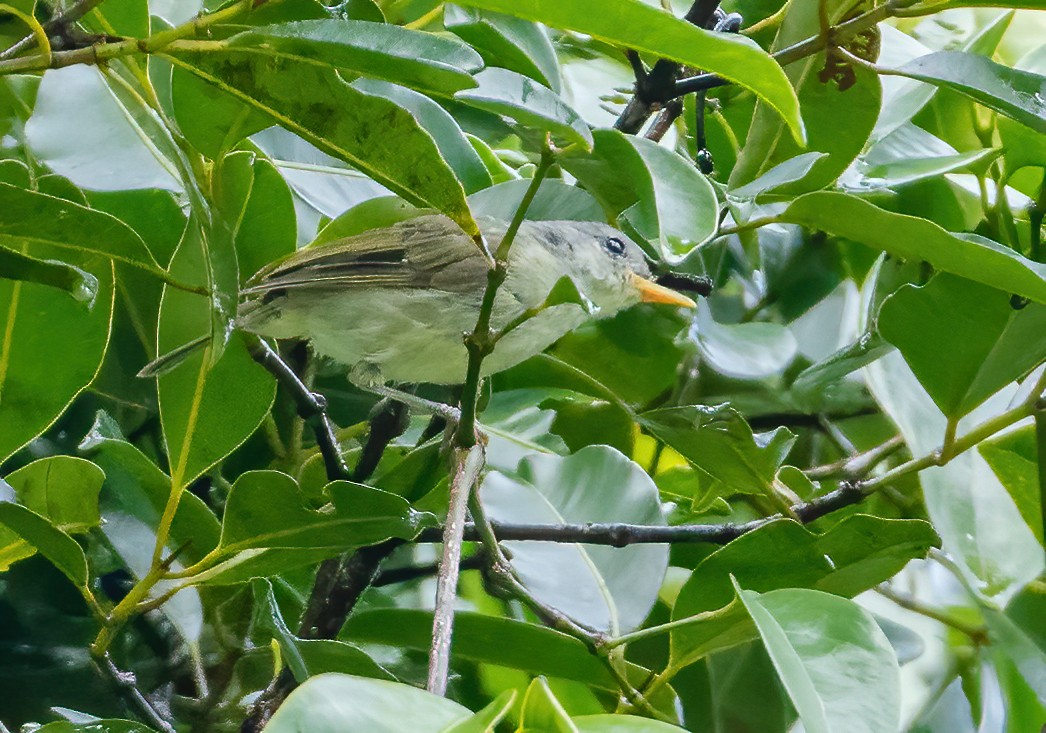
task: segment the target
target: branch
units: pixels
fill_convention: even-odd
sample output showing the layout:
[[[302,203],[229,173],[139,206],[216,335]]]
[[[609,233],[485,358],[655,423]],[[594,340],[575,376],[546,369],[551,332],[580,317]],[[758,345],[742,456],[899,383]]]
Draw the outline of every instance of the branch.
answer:
[[[650,72],[640,73],[642,65],[634,51],[628,56],[636,75],[635,93],[613,126],[627,134],[636,134],[649,117],[655,107],[668,101],[673,97],[665,97],[666,91],[672,88],[681,67],[678,63],[662,59],[658,60]],[[682,19],[704,29],[715,16],[720,4],[719,0],[696,0]]]
[[[93,659],[99,671],[112,685],[116,690],[141,717],[145,723],[163,733],[176,733],[174,726],[154,706],[137,687],[137,680],[133,673],[120,670],[113,661],[110,655],[107,652]]]
[[[538,541],[591,544],[624,547],[636,544],[666,543],[671,544],[696,543],[725,544],[787,515],[777,514],[770,517],[741,524],[699,524],[668,526],[619,523],[551,524],[490,523],[491,529],[499,541]],[[797,519],[806,524],[837,510],[860,502],[869,494],[853,484],[845,484],[839,488],[814,500],[789,507]],[[483,541],[483,533],[477,523],[466,523],[463,538],[468,541]],[[416,538],[416,542],[429,543],[440,541],[440,528],[426,529]]]
[[[0,75],[65,67],[78,64],[100,64],[113,59],[140,54],[154,54],[181,40],[195,36],[215,25],[232,21],[262,5],[280,0],[241,0],[213,12],[199,16],[177,27],[158,32],[144,39],[131,39],[95,44],[87,47],[52,53],[45,57],[38,55],[8,58],[9,49],[0,55]]]
[[[81,0],[57,16],[43,24],[43,29],[49,37],[53,33],[64,33],[75,23],[96,7],[101,4],[104,0]],[[38,41],[37,36],[31,33],[0,53],[0,61],[13,58],[23,51],[28,50],[36,46]]]
[[[265,341],[257,337],[251,337],[248,341],[248,350],[253,359],[269,371],[288,392],[296,405],[299,416],[314,430],[317,444],[324,461],[328,480],[353,480],[354,476],[343,460],[333,424],[326,412],[327,402],[323,396],[310,390],[298,376]]]

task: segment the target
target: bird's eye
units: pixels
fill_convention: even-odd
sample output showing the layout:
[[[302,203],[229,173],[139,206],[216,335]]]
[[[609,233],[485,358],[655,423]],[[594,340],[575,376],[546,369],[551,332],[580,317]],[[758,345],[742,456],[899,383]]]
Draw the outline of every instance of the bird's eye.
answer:
[[[625,252],[625,245],[623,241],[617,238],[612,237],[603,240],[602,245],[607,252],[614,256],[622,256]]]

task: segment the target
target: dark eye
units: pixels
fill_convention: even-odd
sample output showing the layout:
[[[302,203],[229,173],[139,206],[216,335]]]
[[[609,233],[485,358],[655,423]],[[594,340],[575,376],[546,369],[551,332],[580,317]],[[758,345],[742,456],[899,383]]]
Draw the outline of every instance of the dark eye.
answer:
[[[625,252],[626,247],[624,242],[617,238],[612,237],[603,240],[602,245],[607,252],[614,256],[622,256]]]

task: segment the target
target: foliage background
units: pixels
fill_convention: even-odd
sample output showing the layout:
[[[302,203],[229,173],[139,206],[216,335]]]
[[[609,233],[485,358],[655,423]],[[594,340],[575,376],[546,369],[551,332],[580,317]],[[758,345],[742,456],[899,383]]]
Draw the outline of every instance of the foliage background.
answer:
[[[0,728],[46,722],[42,730],[255,730],[297,684],[266,730],[613,731],[819,731],[1032,731],[1046,724],[1046,605],[1042,578],[1046,259],[1043,248],[1046,64],[1042,3],[728,0],[751,39],[700,30],[673,16],[711,17],[716,2],[661,8],[635,0],[434,3],[429,0],[190,2],[10,0],[0,13],[0,165]],[[386,408],[290,343],[282,355],[325,399],[347,472],[322,453],[323,416],[299,417],[293,393],[251,358],[245,337],[227,332],[240,284],[265,264],[304,245],[384,225],[425,207],[443,211],[472,233],[476,215],[511,218],[541,163],[547,133],[555,156],[527,217],[611,221],[645,244],[666,270],[706,277],[716,286],[693,315],[645,305],[583,328],[480,390],[478,425],[489,437],[481,499],[509,551],[514,575],[506,576],[472,540],[465,548],[448,699],[421,692],[432,630],[433,566],[451,463],[426,415]],[[149,360],[202,335],[208,350],[155,381],[134,377]],[[708,94],[704,124],[715,173],[699,172],[694,90]],[[466,403],[476,395],[423,387],[430,399]],[[630,102],[636,64],[651,70]]]

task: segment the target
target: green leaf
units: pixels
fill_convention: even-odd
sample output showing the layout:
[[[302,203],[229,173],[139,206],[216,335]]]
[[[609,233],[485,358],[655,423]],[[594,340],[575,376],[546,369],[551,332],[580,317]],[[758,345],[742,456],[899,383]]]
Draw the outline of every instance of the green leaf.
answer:
[[[414,511],[402,497],[359,484],[338,480],[326,486],[334,507],[329,511],[314,511],[303,506],[295,481],[285,474],[275,471],[250,471],[240,475],[232,487],[226,506],[218,552],[225,557],[248,549],[267,548],[298,549],[325,548],[341,551],[354,547],[375,544],[391,537],[410,539],[424,526],[433,523],[432,516]]]
[[[479,494],[492,520],[544,524],[599,522],[624,522],[657,526],[664,523],[655,484],[639,466],[608,446],[590,446],[570,456],[532,455],[520,463],[515,478],[495,471],[486,475]],[[654,604],[668,561],[667,547],[654,545],[621,548],[576,544],[545,545],[523,542],[508,542],[512,566],[522,582],[539,599],[586,625],[616,635],[640,626]],[[614,502],[606,501],[606,491],[613,486]],[[550,561],[558,568],[554,574],[547,571]]]
[[[1010,496],[977,451],[966,451],[943,466],[928,468],[918,473],[927,512],[942,540],[942,547],[962,569],[965,579],[979,592],[1001,604],[1010,596],[1043,571],[1044,561],[1040,545]],[[922,387],[899,353],[891,353],[864,368],[866,383],[882,409],[898,427],[913,456],[929,455],[940,447],[946,428],[946,419]],[[962,435],[973,427],[1007,409],[1016,389],[1004,388],[958,424],[957,434]]]
[[[1046,651],[1040,647],[1011,620],[1004,614],[991,608],[982,608],[992,645],[996,645],[1004,651],[1033,692],[1040,705],[1046,706]]]
[[[67,721],[58,721],[46,724],[36,729],[37,733],[156,733],[153,729],[139,723],[127,720],[115,719],[97,719],[87,723],[75,723]]]
[[[899,349],[917,377],[942,412],[953,419],[965,415],[1001,388],[1030,371],[1046,358],[1046,304],[1032,303],[1018,310],[1012,307],[1008,293],[944,273],[936,276],[925,286],[904,285],[883,302],[878,315],[878,328],[883,337]]]
[[[734,540],[703,560],[680,591],[673,608],[672,621],[694,618],[693,622],[681,626],[671,633],[671,665],[680,668],[712,653],[753,639],[755,629],[741,607],[736,603],[731,578],[748,588],[763,592],[785,588],[805,587],[850,596],[871,588],[895,575],[913,558],[924,557],[928,549],[938,541],[931,525],[919,520],[892,520],[858,514],[841,521],[822,535],[817,535],[791,520],[776,521]],[[713,617],[700,620],[696,615],[716,611]]]
[[[181,491],[205,471],[220,461],[245,441],[261,423],[275,397],[275,381],[268,372],[250,357],[242,336],[236,333],[216,364],[212,365],[213,347],[209,345],[202,351],[189,355],[181,365],[158,378],[159,409],[171,468],[173,491]],[[167,287],[161,301],[156,353],[165,354],[207,333],[212,322],[212,301],[204,296]],[[200,276],[205,255],[201,241],[193,235],[191,224],[171,263],[171,272],[189,281]]]
[[[82,253],[64,252],[46,242],[34,242],[32,252],[43,258],[67,258],[91,273],[98,283],[98,296],[93,308],[88,309],[59,290],[35,283],[0,279],[0,433],[0,460],[5,459],[48,428],[92,381],[98,372],[109,341],[115,288],[112,262],[98,257],[85,257]],[[4,212],[0,231],[15,213],[1,207]],[[24,253],[29,250],[29,242],[18,247]],[[0,203],[5,187],[0,186]]]
[[[797,353],[796,339],[786,326],[769,322],[759,322],[720,324],[715,321],[707,301],[698,302],[698,312],[690,332],[704,360],[717,372],[738,379],[760,379],[784,372]]]
[[[604,219],[604,213],[598,202],[586,190],[553,179],[542,182],[526,213],[525,219],[552,221],[568,220],[581,221],[599,221]],[[497,184],[476,192],[469,197],[469,204],[476,216],[486,216],[502,221],[510,221],[530,184],[529,180],[519,179]]]
[[[333,69],[304,62],[230,50],[223,53],[180,53],[173,58],[175,63],[269,117],[277,124],[298,135],[325,153],[351,164],[376,181],[415,204],[436,208],[451,217],[470,235],[478,234],[478,229],[469,212],[462,187],[431,137],[409,112],[381,97],[364,93],[344,82]]]
[[[456,92],[455,99],[477,108],[512,118],[524,125],[547,131],[578,144],[590,150],[593,144],[591,131],[579,114],[550,89],[527,77],[507,69],[489,68],[478,73],[475,77],[479,87]]]
[[[56,260],[40,260],[4,247],[0,245],[0,278],[18,281],[31,282],[59,289],[90,308],[97,294],[98,283],[94,276],[72,265]]]
[[[448,94],[475,86],[471,74],[483,68],[483,61],[476,51],[454,38],[383,23],[342,19],[318,19],[285,23],[250,29],[230,38],[222,44],[232,49],[242,49],[275,58],[326,65],[429,92]]]
[[[775,475],[795,440],[795,436],[785,428],[779,428],[772,432],[755,435],[740,413],[726,405],[712,406],[692,406],[665,408],[642,413],[640,423],[655,436],[677,451],[694,465],[725,484],[731,492],[753,494],[769,492]]]
[[[99,525],[98,495],[106,475],[100,467],[89,461],[71,456],[53,456],[39,459],[7,475],[4,480],[14,488],[19,503],[44,517],[66,532],[82,532]]]
[[[765,102],[758,104],[737,162],[730,174],[729,185],[735,188],[753,181],[779,164],[807,151],[824,154],[800,180],[784,186],[782,190],[795,194],[825,187],[835,181],[863,149],[880,111],[882,91],[878,76],[872,71],[854,65],[855,83],[843,91],[835,81],[822,81],[819,75],[826,63],[824,55],[819,53],[789,64],[784,71],[797,92],[806,128],[806,143],[785,136],[781,120]],[[827,0],[827,2],[790,4],[771,50],[779,51],[820,33],[820,14],[824,11],[831,23],[837,24],[856,9],[871,9],[871,2],[858,3],[851,0]]]
[[[491,177],[481,159],[455,119],[437,103],[425,95],[391,83],[365,78],[352,82],[353,87],[368,94],[385,98],[410,112],[425,131],[431,135],[444,159],[460,180],[466,192],[471,193],[491,186]]]
[[[6,213],[0,221],[0,242],[12,249],[19,250],[26,245],[28,254],[40,258],[44,253],[43,245],[67,251],[75,256],[99,254],[156,274],[163,273],[140,237],[127,225],[106,213],[51,196],[0,183],[0,209]]]
[[[298,733],[306,730],[312,733],[401,733],[408,730],[414,733],[437,733],[472,716],[471,711],[452,701],[400,683],[330,673],[312,677],[290,694],[265,727],[267,733]]]
[[[133,525],[148,527],[155,531],[171,491],[171,480],[155,463],[135,446],[119,437],[108,434],[103,427],[106,415],[101,414],[79,448],[105,472],[101,501],[102,514],[107,520],[101,528],[131,570],[147,570],[155,538],[149,537],[144,545],[138,545],[138,536],[131,531]],[[217,546],[221,526],[211,509],[198,497],[190,492],[182,492],[171,528],[172,545],[182,548],[181,560],[196,562]]]
[[[236,255],[241,285],[260,269],[271,262],[295,251],[297,236],[295,213],[290,189],[272,163],[249,152],[241,151],[224,156],[215,178],[217,209],[226,221]]]
[[[670,263],[679,263],[697,246],[714,235],[718,219],[718,205],[712,185],[692,164],[671,150],[645,138],[623,134],[615,130],[598,130],[593,133],[595,148],[590,155],[566,155],[561,163],[586,186],[610,212],[621,217],[640,237],[655,243],[659,257]]]
[[[563,707],[555,697],[544,678],[540,677],[533,680],[526,690],[522,704],[518,733],[578,733]]]
[[[470,612],[459,612],[455,617],[455,631],[452,641],[452,655],[454,659],[494,664],[534,674],[582,682],[600,689],[615,691],[619,689],[604,665],[577,639],[546,627],[511,619]],[[344,638],[361,644],[372,643],[427,652],[431,646],[432,612],[412,609],[385,608],[372,610],[362,609],[352,615],[340,634]]]
[[[88,580],[88,569],[86,556],[75,540],[44,517],[21,505],[6,501],[0,501],[0,524],[13,532],[26,542],[34,547],[63,573],[77,588],[86,588]]]
[[[996,63],[983,56],[959,51],[941,51],[920,57],[889,73],[907,77],[953,90],[1040,133],[1046,133],[1046,77],[1027,71],[1020,70]]]
[[[739,596],[756,624],[763,641],[808,733],[828,733],[859,730],[869,733],[894,733],[900,724],[901,706],[900,669],[889,642],[870,614],[851,601],[818,591],[803,589],[783,589],[762,594],[738,588]]]
[[[762,194],[772,191],[805,178],[819,161],[826,157],[827,153],[813,151],[807,153],[803,153],[787,159],[768,169],[753,180],[739,187],[728,189],[728,194],[731,198],[740,199],[755,199]]]
[[[816,405],[829,388],[847,375],[889,353],[893,348],[876,333],[864,333],[857,340],[801,371],[792,384],[791,390],[802,403]]]
[[[671,733],[684,731],[685,729],[659,721],[641,717],[617,714],[605,714],[601,715],[589,715],[572,717],[577,733]]]
[[[846,194],[830,192],[817,192],[800,196],[782,214],[782,220],[822,230],[906,259],[925,260],[938,269],[1046,304],[1046,265],[1032,261],[999,244],[975,235],[956,235],[925,219],[888,212],[860,199]]]
[[[804,135],[797,98],[781,67],[753,42],[733,34],[717,34],[705,31],[637,0],[610,0],[601,4],[597,13],[586,0],[466,0],[459,4],[502,13],[597,37],[603,40],[718,74],[752,91],[767,102],[784,118],[796,140],[801,141]]]
[[[81,188],[107,191],[153,188],[181,191],[183,186],[177,163],[178,153],[168,132],[153,112],[143,105],[124,98],[118,75],[113,71],[109,77],[93,66],[79,65],[47,71],[41,82],[32,116],[25,126],[26,140],[36,159],[56,173],[65,176]],[[70,134],[69,108],[76,109],[75,135]]]
[[[1040,487],[1040,471],[1037,440],[1037,426],[1030,425],[1009,432],[978,444],[977,449],[1013,499],[1024,520],[1042,544],[1043,540],[1043,522],[1042,495]]]
[[[505,690],[471,718],[454,724],[445,729],[440,733],[490,733],[511,711],[517,695],[515,690]]]
[[[559,61],[546,29],[541,25],[498,13],[482,12],[446,4],[444,8],[444,27],[465,41],[482,55],[487,65],[507,68],[530,77],[559,94],[561,90]]]
[[[257,580],[252,586],[255,603],[252,633],[252,638],[256,636],[259,628],[263,629],[279,644],[281,659],[292,672],[299,683],[319,674],[336,671],[371,678],[393,680],[393,676],[361,650],[349,643],[328,639],[299,639],[290,631],[281,613],[270,583]]]

